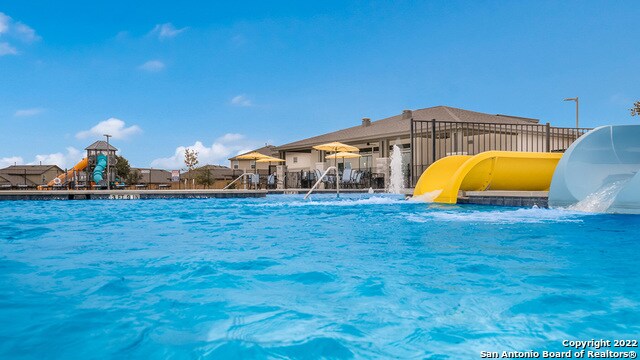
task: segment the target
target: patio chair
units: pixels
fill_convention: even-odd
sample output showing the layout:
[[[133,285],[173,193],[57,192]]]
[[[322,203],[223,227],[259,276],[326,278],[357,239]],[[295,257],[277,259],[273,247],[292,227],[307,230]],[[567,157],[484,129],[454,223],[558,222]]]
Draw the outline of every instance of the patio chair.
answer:
[[[250,181],[251,185],[256,187],[257,188],[258,188],[259,182],[260,179],[259,174],[255,173],[257,174],[252,174],[250,177]]]
[[[351,177],[352,169],[349,167],[345,167],[342,176],[341,181],[341,185],[345,186],[345,187],[351,183]]]
[[[276,182],[276,175],[274,174],[270,174],[267,179],[267,187],[270,188],[275,188]]]

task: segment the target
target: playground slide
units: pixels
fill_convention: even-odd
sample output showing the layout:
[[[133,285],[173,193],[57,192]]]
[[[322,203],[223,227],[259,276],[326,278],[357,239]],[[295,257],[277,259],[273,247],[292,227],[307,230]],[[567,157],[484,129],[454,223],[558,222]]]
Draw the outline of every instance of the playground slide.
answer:
[[[625,125],[613,126],[609,125],[593,129],[573,143],[567,150],[559,163],[554,175],[549,194],[549,207],[563,207],[570,206],[578,210],[598,212],[631,213],[640,213],[640,125]]]
[[[97,157],[96,165],[93,171],[93,178],[94,182],[98,183],[102,181],[103,179],[103,173],[105,170],[107,166],[107,156],[102,154],[98,154]]]
[[[60,175],[54,179],[50,181],[47,185],[50,187],[57,184],[62,184],[66,182],[68,178],[69,179],[74,177],[76,172],[84,170],[88,165],[88,158],[84,158],[76,164],[73,168],[66,173]]]
[[[486,151],[473,156],[463,155],[456,155],[443,158],[437,161],[424,171],[416,185],[414,192],[414,197],[429,197],[432,202],[456,204],[459,190],[468,191],[501,190],[526,191],[543,191],[549,189],[554,170],[562,154],[556,153],[522,152],[504,151]]]

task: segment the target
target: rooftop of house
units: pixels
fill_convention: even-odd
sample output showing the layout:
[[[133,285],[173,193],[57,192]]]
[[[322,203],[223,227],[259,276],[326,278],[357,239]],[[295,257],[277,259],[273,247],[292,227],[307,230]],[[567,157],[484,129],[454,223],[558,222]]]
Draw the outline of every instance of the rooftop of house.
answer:
[[[228,159],[228,160],[233,161],[237,160],[237,156],[239,156],[247,154],[255,151],[256,152],[269,156],[278,156],[278,151],[275,146],[271,145],[265,145],[264,147],[246,152],[242,153]]]
[[[360,125],[312,137],[278,146],[276,150],[286,150],[307,149],[313,146],[334,141],[349,142],[364,140],[377,140],[383,138],[406,136],[410,131],[410,119],[428,121],[433,119],[440,121],[509,124],[525,124],[530,125],[539,123],[538,119],[498,114],[489,114],[445,106],[437,106],[428,108],[410,111],[405,109],[401,114],[375,121],[365,118]]]
[[[0,169],[0,174],[17,175],[40,175],[52,169],[52,168],[61,173],[63,170],[56,165],[12,165],[2,169]]]

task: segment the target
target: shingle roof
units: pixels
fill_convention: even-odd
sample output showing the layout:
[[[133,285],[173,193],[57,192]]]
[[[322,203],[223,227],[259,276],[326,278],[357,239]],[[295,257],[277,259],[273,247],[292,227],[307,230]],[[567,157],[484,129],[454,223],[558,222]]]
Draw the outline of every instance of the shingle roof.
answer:
[[[376,121],[372,121],[368,126],[359,125],[329,133],[309,138],[278,146],[276,150],[289,150],[305,148],[324,143],[336,141],[349,142],[364,140],[376,140],[387,137],[404,136],[408,135],[410,131],[410,117],[401,114]],[[445,106],[436,106],[412,111],[412,115],[415,120],[428,120],[466,122],[509,124],[535,124],[540,121],[536,119],[497,114],[494,115]]]
[[[197,175],[202,173],[207,170],[211,175],[213,179],[228,179],[233,177],[234,171],[230,168],[225,166],[217,165],[206,165],[187,172],[181,175],[183,179],[190,179],[197,176]]]
[[[171,182],[171,172],[163,169],[141,168],[130,168],[130,172],[137,171],[141,174],[139,182],[141,183],[162,184]]]
[[[232,161],[236,160],[236,157],[239,156],[255,151],[262,154],[269,156],[276,156],[278,155],[278,151],[277,151],[275,146],[271,145],[266,145],[266,146],[240,154],[228,159],[228,160]]]
[[[0,183],[3,184],[9,183],[13,186],[15,186],[25,184],[30,186],[34,186],[37,185],[37,184],[30,180],[22,176],[6,174],[2,173],[4,174],[0,174]]]
[[[119,150],[112,145],[110,144],[109,143],[107,147],[107,142],[102,140],[98,140],[100,141],[97,141],[85,148],[85,150],[105,150],[109,149],[110,150],[117,151]]]
[[[56,165],[12,165],[2,169],[0,169],[0,174],[19,175],[38,175],[42,174],[46,172],[52,168],[55,168],[59,173],[64,171]]]

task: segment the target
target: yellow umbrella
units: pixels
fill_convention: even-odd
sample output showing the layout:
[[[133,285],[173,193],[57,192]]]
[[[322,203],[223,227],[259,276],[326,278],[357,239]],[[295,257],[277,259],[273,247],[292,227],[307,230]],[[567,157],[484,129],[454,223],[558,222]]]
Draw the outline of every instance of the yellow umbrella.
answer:
[[[285,162],[286,160],[274,157],[269,156],[269,157],[256,160],[256,163],[269,163],[269,175],[271,175],[270,171],[272,170],[270,168],[271,162]]]
[[[322,145],[313,146],[314,149],[323,151],[338,152],[359,152],[359,148],[338,142],[330,142],[332,143],[320,144]]]
[[[357,158],[362,157],[361,155],[349,152],[338,152],[338,153],[326,156],[326,158],[334,159],[339,158],[345,159],[346,158]]]
[[[252,160],[256,161],[260,159],[270,158],[268,157],[270,156],[262,154],[256,151],[252,151],[252,152],[236,156],[235,159],[240,160]],[[258,186],[258,184],[257,183],[256,186],[256,190]],[[256,174],[257,172],[257,166],[256,168]]]
[[[338,142],[330,142],[332,143],[320,144],[322,145],[313,146],[313,149],[324,151],[328,151],[337,153],[340,152],[359,152],[359,149],[356,147]],[[337,172],[337,158],[335,158],[334,165],[336,168],[336,174]]]
[[[286,160],[274,157],[269,157],[271,156],[264,158],[262,158],[255,161],[261,163],[270,162],[285,162]]]
[[[234,157],[238,160],[258,160],[260,159],[269,158],[269,156],[255,151],[241,155]]]

